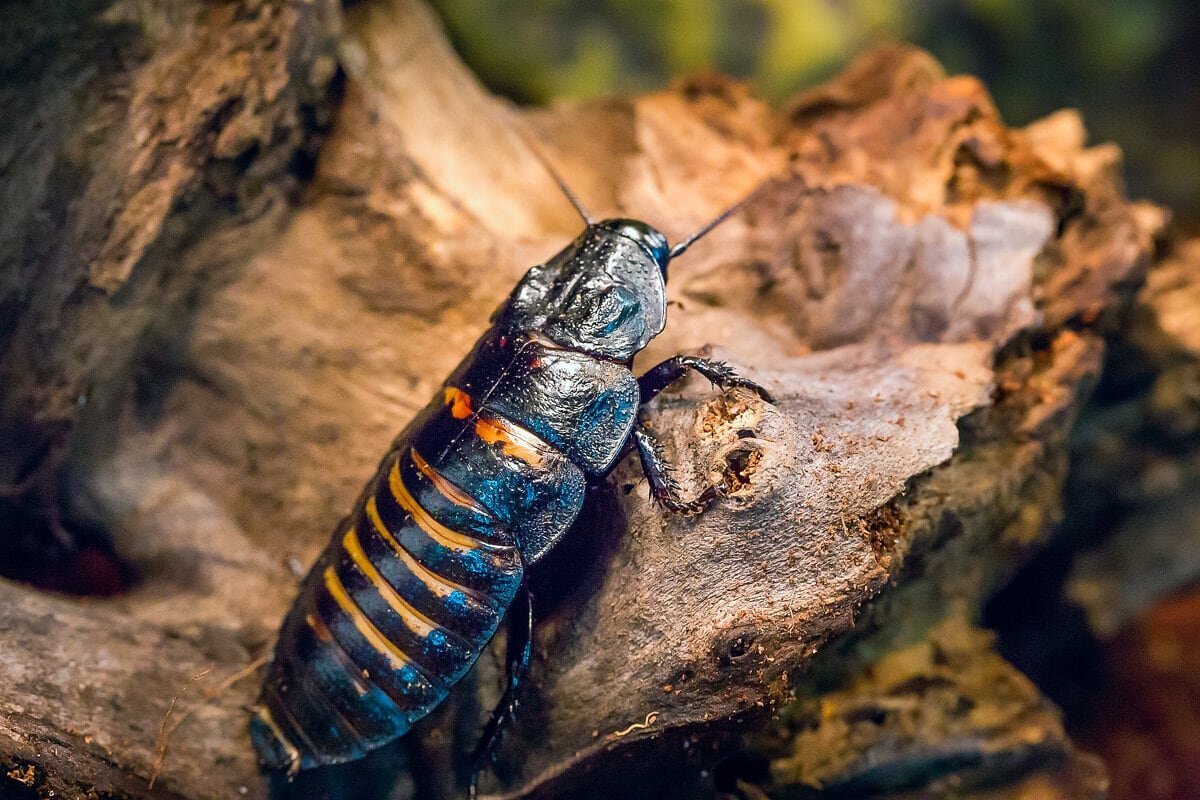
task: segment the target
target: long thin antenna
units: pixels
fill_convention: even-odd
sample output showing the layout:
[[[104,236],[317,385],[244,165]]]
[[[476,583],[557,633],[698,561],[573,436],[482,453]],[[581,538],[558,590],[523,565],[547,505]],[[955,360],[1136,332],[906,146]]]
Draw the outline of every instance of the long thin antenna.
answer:
[[[774,181],[777,176],[772,175],[763,180],[755,188],[736,203],[728,207],[694,233],[672,247],[669,256],[671,260],[683,254],[689,247],[746,205],[765,188]]]
[[[586,225],[590,226],[594,224],[594,220],[582,204],[578,197],[571,189],[546,156],[539,143],[525,127],[523,121],[518,120],[514,127],[516,131],[538,160],[546,171],[553,179],[562,193],[569,201]]]

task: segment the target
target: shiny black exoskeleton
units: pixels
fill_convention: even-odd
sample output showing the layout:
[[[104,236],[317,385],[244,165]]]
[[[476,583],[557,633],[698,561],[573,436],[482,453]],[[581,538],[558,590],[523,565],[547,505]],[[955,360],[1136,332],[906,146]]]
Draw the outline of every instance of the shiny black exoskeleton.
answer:
[[[416,420],[397,438],[372,480],[304,582],[299,597],[284,622],[250,733],[266,765],[291,771],[353,760],[401,735],[436,706],[471,667],[515,601],[524,603],[528,625],[528,597],[521,595],[525,571],[562,537],[582,508],[587,482],[604,477],[630,448],[638,450],[654,496],[672,511],[698,511],[720,491],[713,487],[691,502],[681,500],[652,439],[637,423],[640,406],[691,369],[722,386],[745,386],[770,400],[765,391],[716,362],[681,355],[652,368],[639,382],[630,369],[634,357],[664,327],[667,307],[665,289],[668,262],[697,236],[671,250],[663,234],[640,221],[616,219],[591,225],[557,256],[529,271],[493,318],[493,325]]]

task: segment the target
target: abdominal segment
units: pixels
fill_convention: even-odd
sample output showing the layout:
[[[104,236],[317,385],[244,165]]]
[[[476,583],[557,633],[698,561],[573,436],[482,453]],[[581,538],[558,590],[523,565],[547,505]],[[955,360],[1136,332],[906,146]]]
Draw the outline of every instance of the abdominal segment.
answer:
[[[413,723],[430,712],[471,667],[494,634],[520,588],[525,564],[521,550],[523,536],[530,533],[539,542],[557,540],[582,507],[585,483],[582,471],[558,449],[503,415],[491,412],[464,391],[449,387],[398,442],[301,587],[300,596],[285,621],[250,733],[268,766],[295,770],[353,760],[405,733]]]

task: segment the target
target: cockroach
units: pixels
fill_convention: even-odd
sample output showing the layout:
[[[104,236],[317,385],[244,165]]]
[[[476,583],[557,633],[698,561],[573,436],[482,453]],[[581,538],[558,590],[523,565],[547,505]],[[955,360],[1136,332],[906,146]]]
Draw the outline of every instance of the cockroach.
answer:
[[[507,691],[483,736],[480,751],[493,744],[529,657],[532,606],[525,573],[561,539],[581,511],[588,482],[602,481],[627,453],[637,451],[653,497],[671,513],[698,513],[723,492],[712,485],[694,499],[684,499],[652,434],[637,422],[644,404],[692,370],[721,388],[742,387],[773,403],[770,393],[721,362],[683,354],[670,358],[635,378],[632,360],[665,327],[667,265],[746,202],[752,194],[673,247],[655,227],[632,218],[595,221],[539,152],[541,160],[584,221],[584,231],[558,254],[529,270],[493,316],[490,327],[416,419],[395,439],[375,474],[308,575],[282,625],[251,726],[251,737],[265,766],[289,772],[350,761],[400,737],[439,704],[470,669],[512,608]]]

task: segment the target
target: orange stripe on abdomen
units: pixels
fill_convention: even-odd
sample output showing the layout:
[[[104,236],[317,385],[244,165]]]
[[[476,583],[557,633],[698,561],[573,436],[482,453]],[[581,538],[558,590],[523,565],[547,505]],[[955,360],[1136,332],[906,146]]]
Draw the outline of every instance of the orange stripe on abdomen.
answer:
[[[491,550],[506,549],[501,546],[488,543],[449,528],[436,520],[413,497],[404,483],[399,471],[399,460],[393,463],[388,475],[389,487],[395,500],[413,519],[416,524],[428,535],[444,547],[463,552],[480,549]]]
[[[448,386],[443,389],[443,401],[455,419],[464,420],[475,417],[474,430],[477,436],[489,444],[501,444],[504,454],[521,460],[533,467],[542,467],[548,457],[552,457],[556,451],[538,436],[510,420],[475,409],[470,395],[457,387]]]
[[[543,467],[547,459],[555,454],[553,448],[529,431],[513,422],[499,417],[486,417],[481,415],[476,418],[475,429],[476,435],[489,444],[501,444],[503,453],[521,460],[532,467]]]
[[[357,537],[356,529],[351,527],[343,537],[343,548],[357,567],[387,604],[413,633],[422,637],[426,637],[435,630],[442,629],[439,625],[416,609],[386,581],[366,556]]]
[[[443,400],[445,405],[449,406],[453,417],[461,420],[470,417],[473,413],[473,408],[471,398],[466,392],[454,387],[446,387],[443,391]]]
[[[376,628],[352,599],[333,567],[327,567],[323,574],[324,584],[329,594],[339,608],[351,621],[354,626],[368,643],[378,652],[386,658],[395,670],[399,670],[407,666],[417,668],[410,658]]]
[[[410,457],[416,467],[448,501],[487,519],[492,519],[492,514],[472,497],[446,478],[426,461],[415,448],[410,448]]]
[[[370,496],[365,506],[365,513],[373,528],[380,536],[405,567],[438,597],[445,598],[457,591],[476,598],[479,594],[473,589],[456,583],[432,571],[405,549],[386,526],[379,514],[375,496]]]

